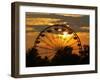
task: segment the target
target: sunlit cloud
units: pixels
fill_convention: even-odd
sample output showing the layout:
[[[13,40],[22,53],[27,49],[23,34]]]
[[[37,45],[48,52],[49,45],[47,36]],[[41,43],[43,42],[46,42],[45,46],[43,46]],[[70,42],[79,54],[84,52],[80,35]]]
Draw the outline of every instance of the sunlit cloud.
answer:
[[[71,17],[82,17],[84,15],[76,14],[57,14],[59,15]]]
[[[35,29],[31,27],[27,27],[26,30],[27,32],[34,31],[35,31]]]
[[[89,27],[88,26],[84,26],[79,28],[82,30],[89,30]]]
[[[62,20],[61,19],[51,18],[26,18],[26,25],[51,25],[57,22],[58,21]]]

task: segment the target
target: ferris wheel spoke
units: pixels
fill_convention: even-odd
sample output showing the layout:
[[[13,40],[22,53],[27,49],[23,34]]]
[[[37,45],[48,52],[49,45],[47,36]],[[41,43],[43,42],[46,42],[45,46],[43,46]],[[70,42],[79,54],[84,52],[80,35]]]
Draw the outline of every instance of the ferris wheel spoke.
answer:
[[[55,46],[56,47],[60,46],[59,45],[59,39],[56,37],[58,37],[58,33],[54,33],[56,32],[54,28],[51,35],[50,34],[50,39]],[[58,29],[57,27],[56,29]]]
[[[54,41],[55,36],[54,38],[53,36],[53,32],[52,34],[48,34],[46,35],[46,39],[48,39],[48,40],[52,45],[52,46],[56,47],[56,45]],[[53,38],[52,39],[52,37],[53,37]]]
[[[61,36],[60,38],[59,33],[57,36],[58,40],[57,38],[58,42],[57,40],[58,44],[58,47],[61,48]]]
[[[63,38],[61,35],[60,40],[60,46],[61,48],[65,46],[63,45],[61,44],[65,44],[64,43],[66,39],[67,38]]]
[[[47,45],[53,48],[54,48],[54,45],[51,44],[49,40],[48,42],[48,40],[43,38],[43,39],[40,40],[45,43]]]
[[[61,38],[58,34],[58,47],[61,48]]]
[[[76,53],[74,54],[80,54],[79,50],[80,52],[82,48],[80,40],[76,33],[69,27],[65,25],[53,25],[55,26],[50,26],[44,29],[44,31],[40,32],[40,33],[37,39],[36,38],[35,47],[37,49],[38,55],[39,55],[43,58],[45,58],[45,56],[48,57],[49,61],[51,59],[56,55],[57,51],[59,51],[61,48],[62,50],[67,46],[72,48],[72,54]]]
[[[49,46],[46,44],[41,44],[41,43],[38,45],[36,46],[38,46],[42,47],[40,46],[45,47],[51,49],[53,49],[53,47]]]
[[[48,51],[48,50],[51,51],[56,51],[52,48],[53,49],[41,46],[37,46],[36,49],[41,51],[45,51],[43,50]]]
[[[51,50],[53,51],[49,50],[41,50],[43,51],[39,50],[39,53],[45,54],[50,53],[55,53],[55,51]]]
[[[65,39],[64,39],[63,43],[63,47],[66,46],[66,41],[69,39],[67,38]]]
[[[60,37],[59,39],[58,34],[52,34],[51,37],[51,41],[54,43],[55,47],[60,47]]]
[[[62,46],[62,40],[60,34],[63,29],[60,25],[59,27],[56,27],[54,33],[56,30],[56,38],[57,36],[56,43],[58,48],[61,48]]]
[[[51,49],[46,47],[41,46],[37,46],[37,48],[41,48],[47,50],[45,49],[49,50],[53,50],[55,49]]]
[[[73,39],[74,35],[72,35],[69,39],[65,41],[64,45],[66,45]]]
[[[70,40],[74,37],[72,36],[66,43],[70,42]]]

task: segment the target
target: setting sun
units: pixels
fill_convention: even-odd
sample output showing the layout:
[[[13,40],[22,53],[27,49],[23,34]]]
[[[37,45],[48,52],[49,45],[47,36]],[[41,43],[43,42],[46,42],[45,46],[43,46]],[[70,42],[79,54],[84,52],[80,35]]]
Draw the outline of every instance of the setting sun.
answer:
[[[59,34],[59,37],[63,39],[65,39],[71,36],[71,35],[67,33],[69,32],[63,32],[63,34]]]
[[[63,32],[63,38],[65,38],[69,35],[68,32]]]

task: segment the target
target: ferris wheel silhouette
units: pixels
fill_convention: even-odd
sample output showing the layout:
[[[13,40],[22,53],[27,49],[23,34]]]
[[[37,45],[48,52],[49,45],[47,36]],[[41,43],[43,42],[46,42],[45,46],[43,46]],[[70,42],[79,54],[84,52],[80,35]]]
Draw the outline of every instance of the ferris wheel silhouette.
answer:
[[[36,39],[34,43],[34,47],[37,51],[39,55],[43,54],[44,55],[49,54],[49,57],[52,57],[52,54],[56,54],[59,50],[63,51],[65,49],[63,48],[70,47],[72,48],[72,54],[76,54],[80,56],[82,55],[82,47],[80,39],[75,31],[71,28],[69,24],[54,24],[56,25],[52,25],[47,27],[39,33],[39,34]]]

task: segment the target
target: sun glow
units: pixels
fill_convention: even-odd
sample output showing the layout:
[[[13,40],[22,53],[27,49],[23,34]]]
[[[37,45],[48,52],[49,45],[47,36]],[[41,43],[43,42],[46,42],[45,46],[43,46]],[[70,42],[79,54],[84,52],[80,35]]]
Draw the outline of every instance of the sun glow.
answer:
[[[70,36],[72,35],[68,34],[68,32],[63,32],[63,34],[60,34],[59,37],[63,39],[65,39],[69,37]]]
[[[65,38],[68,36],[68,32],[63,32],[63,33],[62,37]]]

